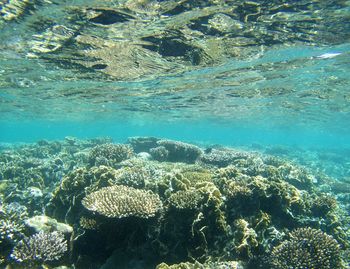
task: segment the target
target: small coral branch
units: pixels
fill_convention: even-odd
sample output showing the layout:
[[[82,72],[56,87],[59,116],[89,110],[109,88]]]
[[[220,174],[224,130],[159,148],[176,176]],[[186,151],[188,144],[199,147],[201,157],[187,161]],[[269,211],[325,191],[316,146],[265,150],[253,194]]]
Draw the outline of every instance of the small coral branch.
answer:
[[[58,232],[47,233],[43,232],[38,233],[33,235],[22,240],[14,247],[11,257],[18,262],[45,262],[58,260],[63,257],[63,256],[67,250],[67,242],[65,239],[63,234]]]

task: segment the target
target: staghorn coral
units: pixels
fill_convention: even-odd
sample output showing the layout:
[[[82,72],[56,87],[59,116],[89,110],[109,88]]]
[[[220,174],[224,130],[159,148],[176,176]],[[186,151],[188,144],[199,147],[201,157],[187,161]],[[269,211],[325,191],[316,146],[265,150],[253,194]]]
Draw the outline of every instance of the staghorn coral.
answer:
[[[89,162],[91,166],[97,165],[108,165],[113,166],[113,165],[129,158],[133,156],[133,152],[132,148],[128,145],[120,144],[114,144],[108,143],[106,144],[98,145],[93,148],[92,149],[89,156]]]
[[[83,206],[89,210],[100,214],[107,217],[116,218],[121,218],[131,216],[146,218],[153,217],[161,209],[162,205],[158,195],[151,192],[150,191],[140,190],[130,187],[119,185],[113,186],[103,188],[86,196],[82,201]]]
[[[0,221],[0,246],[6,245],[6,243],[13,243],[19,240],[19,238],[24,234],[22,234],[24,230],[24,225],[10,220],[2,219]]]
[[[308,228],[299,228],[290,233],[290,240],[283,241],[283,242],[272,250],[270,258],[270,265],[272,269],[286,269],[293,268],[297,269],[308,268],[327,269],[344,268],[342,263],[340,247],[337,241],[331,236],[319,230]]]
[[[25,238],[18,243],[13,250],[11,257],[18,262],[46,262],[51,261],[58,260],[63,257],[63,256],[67,250],[67,242],[64,238],[63,234],[56,232],[48,233],[40,232],[29,237]]]
[[[22,206],[17,203],[12,203],[10,204],[2,204],[0,208],[0,246],[6,245],[8,243],[12,244],[16,242],[23,237],[24,228],[25,228],[24,224],[24,220],[28,215],[26,207]]]

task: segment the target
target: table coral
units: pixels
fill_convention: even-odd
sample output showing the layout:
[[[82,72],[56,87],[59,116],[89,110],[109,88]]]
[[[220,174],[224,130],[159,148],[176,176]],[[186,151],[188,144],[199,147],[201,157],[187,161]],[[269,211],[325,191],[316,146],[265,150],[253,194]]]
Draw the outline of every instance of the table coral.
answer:
[[[114,218],[120,218],[132,216],[143,218],[153,217],[161,209],[162,205],[159,196],[149,191],[140,190],[130,187],[120,185],[118,186],[112,186],[103,188],[86,196],[82,201],[83,206],[92,212],[96,212],[104,216]]]

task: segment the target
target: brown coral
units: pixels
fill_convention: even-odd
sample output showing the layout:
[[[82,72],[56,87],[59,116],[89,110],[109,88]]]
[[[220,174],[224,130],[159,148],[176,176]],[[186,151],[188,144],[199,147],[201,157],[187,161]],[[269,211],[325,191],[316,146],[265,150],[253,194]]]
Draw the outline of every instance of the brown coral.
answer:
[[[150,191],[140,190],[130,187],[119,185],[114,185],[116,186],[105,187],[86,196],[82,201],[83,206],[89,210],[100,214],[107,217],[116,218],[120,218],[132,216],[143,218],[153,217],[161,209],[162,205],[158,195],[151,192]]]

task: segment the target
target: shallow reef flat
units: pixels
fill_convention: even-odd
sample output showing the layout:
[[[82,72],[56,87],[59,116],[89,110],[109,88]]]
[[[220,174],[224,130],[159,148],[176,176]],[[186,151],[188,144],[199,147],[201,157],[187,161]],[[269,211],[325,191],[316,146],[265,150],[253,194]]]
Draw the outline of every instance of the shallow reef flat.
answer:
[[[349,268],[350,219],[349,214],[350,203],[349,184],[324,173],[318,165],[303,166],[295,157],[296,150],[281,148],[258,148],[253,151],[215,145],[206,147],[157,137],[130,137],[126,143],[114,143],[109,137],[83,140],[67,136],[63,141],[41,140],[33,144],[1,144],[0,149],[0,258],[1,268],[12,269],[74,269],[207,269],[211,268],[254,269],[278,269],[301,268],[334,269]],[[323,153],[317,157],[333,161],[337,155]]]

